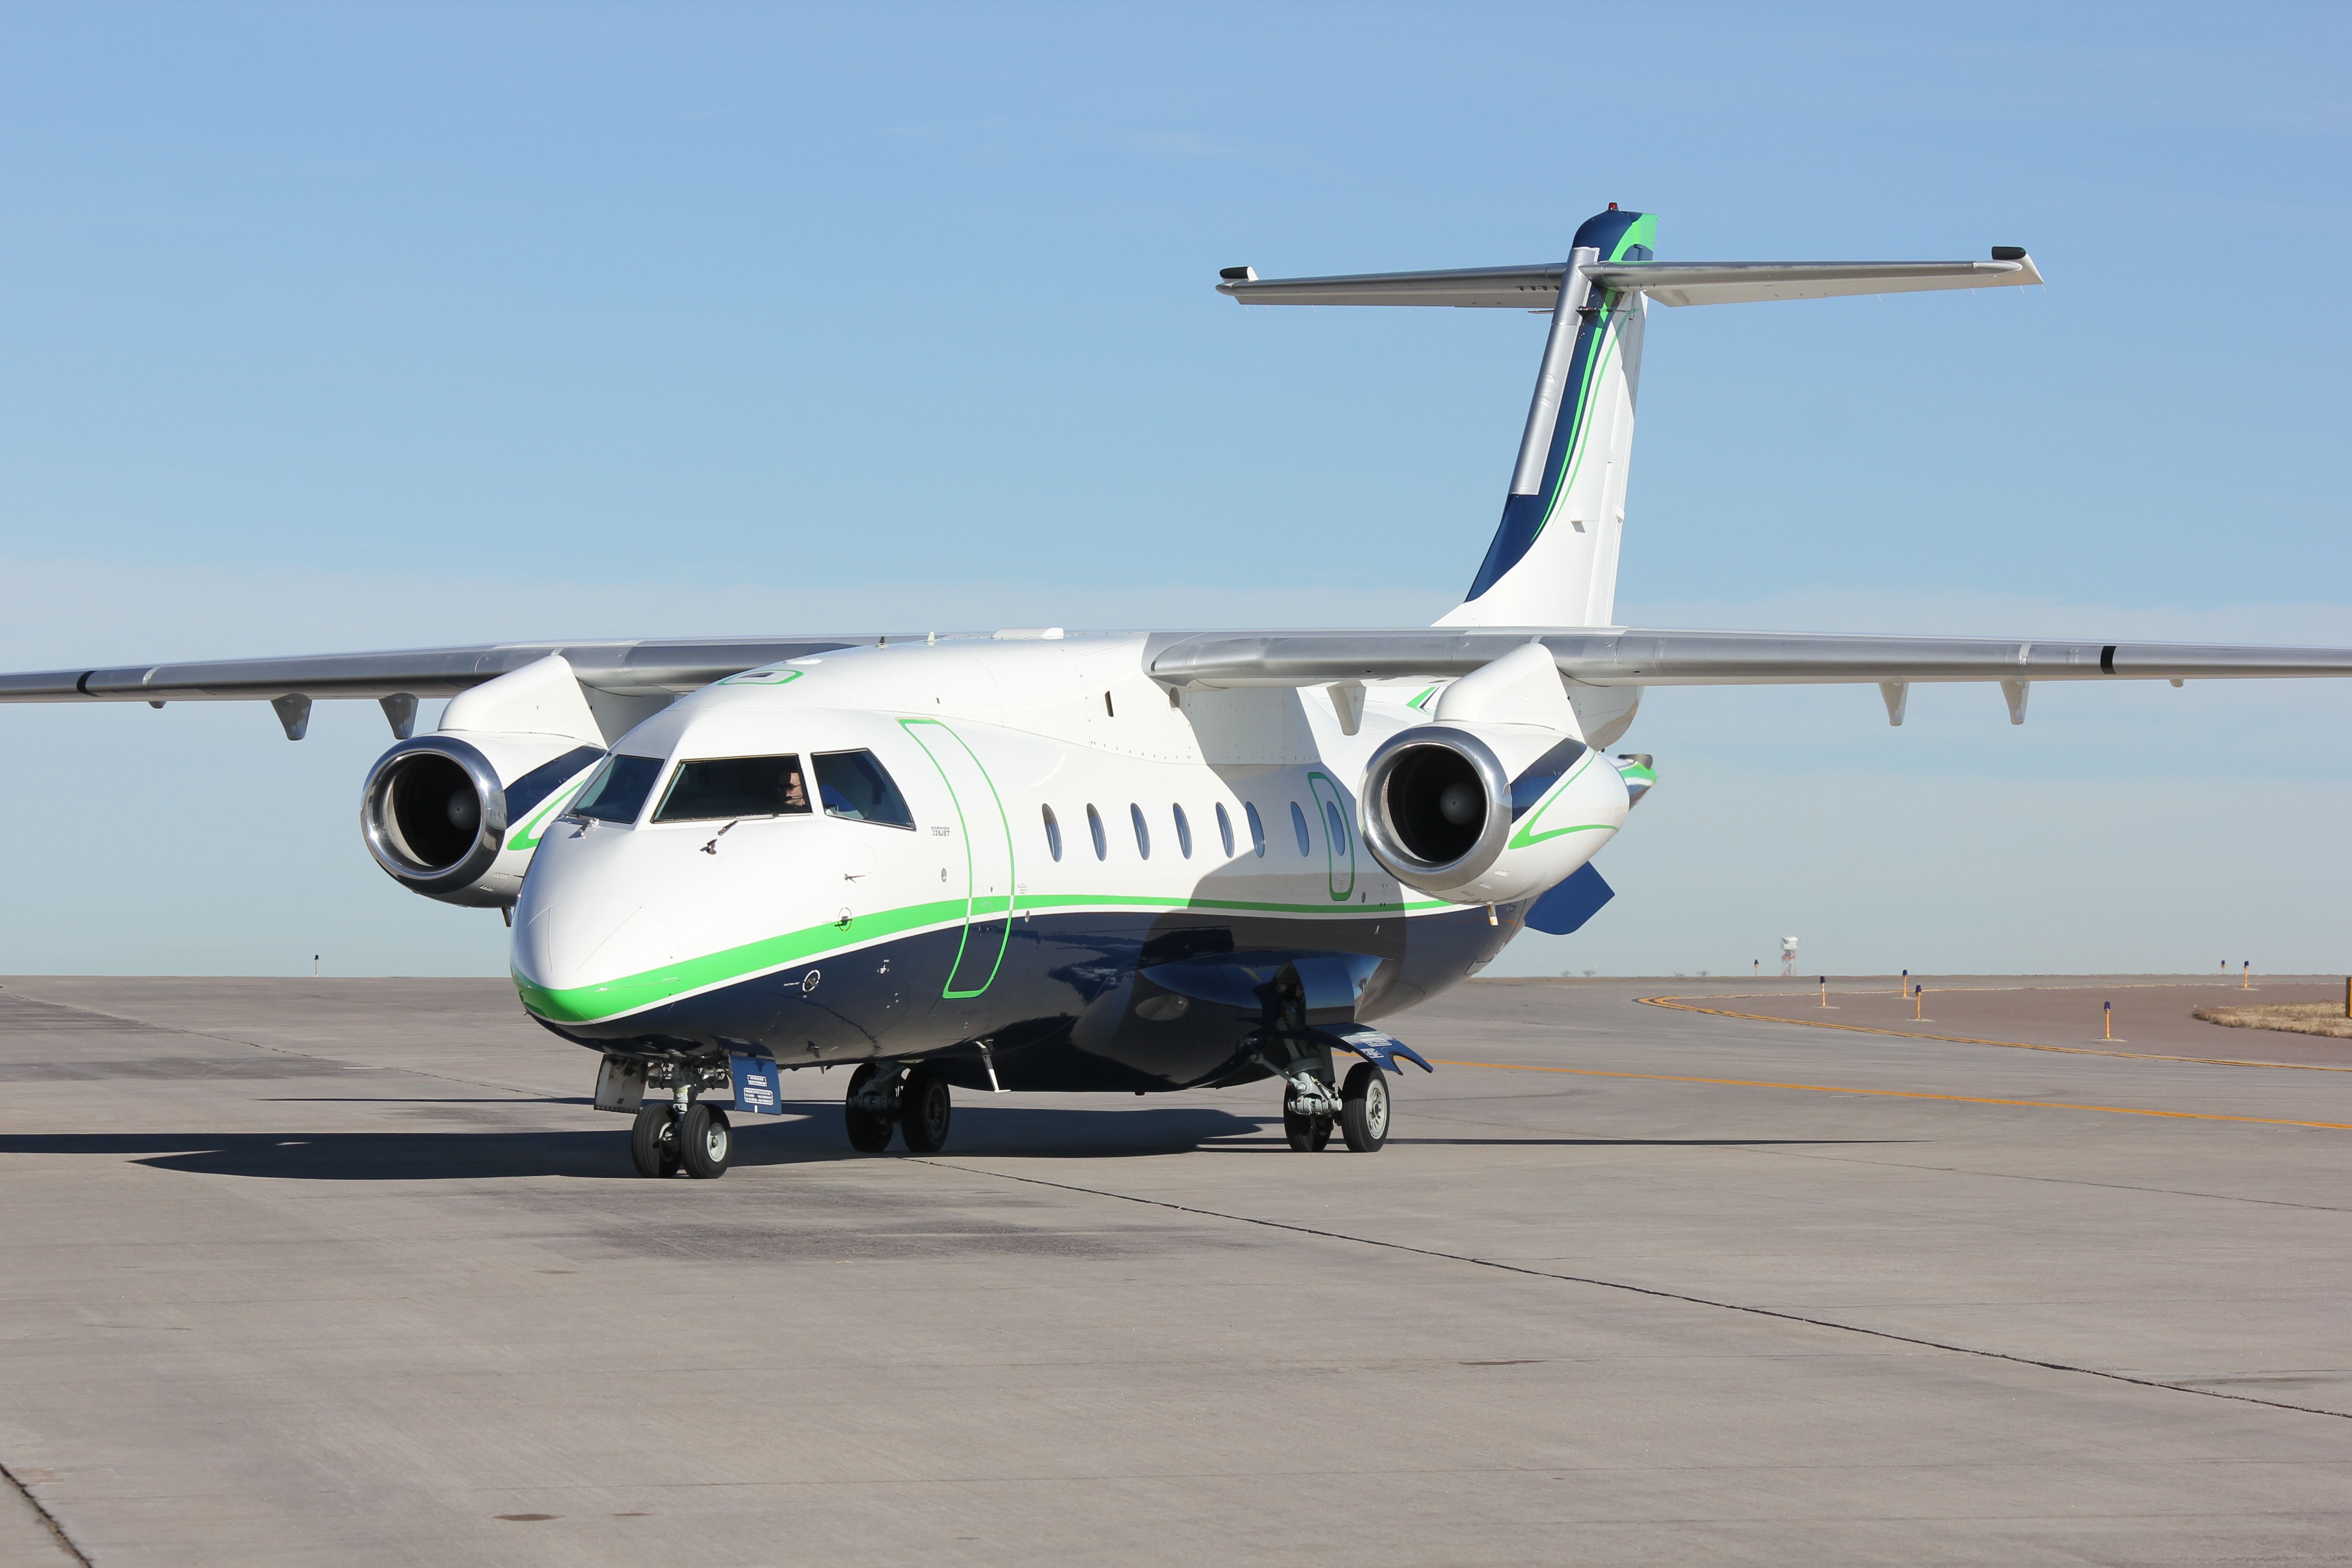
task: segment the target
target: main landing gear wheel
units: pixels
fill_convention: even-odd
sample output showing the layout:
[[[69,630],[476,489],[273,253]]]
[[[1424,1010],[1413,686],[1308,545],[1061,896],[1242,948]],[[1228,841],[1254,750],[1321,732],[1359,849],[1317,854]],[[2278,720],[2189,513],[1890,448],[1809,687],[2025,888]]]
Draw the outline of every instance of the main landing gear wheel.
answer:
[[[1286,1104],[1283,1115],[1285,1131],[1291,1149],[1297,1152],[1319,1152],[1328,1145],[1332,1132],[1332,1119],[1328,1116],[1294,1111]]]
[[[942,1148],[948,1135],[951,1111],[950,1088],[945,1079],[934,1072],[919,1069],[911,1074],[900,1098],[900,1130],[908,1152],[918,1153],[936,1153]]]
[[[1381,1069],[1368,1061],[1351,1067],[1342,1087],[1341,1129],[1347,1147],[1353,1152],[1378,1152],[1385,1142],[1391,1121],[1391,1095]]]
[[[726,1173],[731,1155],[731,1126],[723,1110],[698,1102],[689,1107],[677,1131],[679,1163],[689,1177],[697,1179],[715,1179]]]
[[[640,1176],[657,1179],[674,1176],[681,1165],[673,1107],[666,1102],[643,1105],[635,1116],[630,1137],[630,1152],[633,1163]]]
[[[866,1152],[880,1152],[888,1147],[895,1124],[894,1117],[861,1105],[860,1101],[877,1079],[896,1074],[896,1067],[868,1061],[855,1069],[848,1084],[845,1113],[848,1138],[854,1149]]]

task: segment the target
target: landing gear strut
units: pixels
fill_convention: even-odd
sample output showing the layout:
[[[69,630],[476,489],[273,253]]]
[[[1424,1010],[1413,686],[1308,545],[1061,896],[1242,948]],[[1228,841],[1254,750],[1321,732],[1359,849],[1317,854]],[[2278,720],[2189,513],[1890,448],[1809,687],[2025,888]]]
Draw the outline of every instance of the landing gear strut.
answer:
[[[1333,1119],[1329,1114],[1295,1110],[1286,1102],[1283,1112],[1284,1127],[1290,1147],[1297,1152],[1319,1152],[1328,1144],[1333,1127]]]
[[[1384,1145],[1391,1126],[1391,1104],[1389,1088],[1381,1068],[1369,1061],[1351,1066],[1339,1091],[1304,1062],[1297,1062],[1286,1072],[1283,1108],[1284,1129],[1291,1149],[1299,1152],[1319,1152],[1328,1145],[1336,1124],[1350,1152],[1375,1152]]]
[[[1327,1082],[1303,1068],[1287,1076],[1283,1108],[1284,1129],[1290,1146],[1296,1152],[1319,1152],[1328,1144],[1340,1104]]]

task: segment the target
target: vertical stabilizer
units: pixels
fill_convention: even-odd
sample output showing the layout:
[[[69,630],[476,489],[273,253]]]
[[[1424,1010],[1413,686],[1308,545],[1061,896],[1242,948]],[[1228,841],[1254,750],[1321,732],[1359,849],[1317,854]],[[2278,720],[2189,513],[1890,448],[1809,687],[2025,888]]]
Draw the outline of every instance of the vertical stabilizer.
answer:
[[[1503,519],[1464,603],[1442,619],[1440,625],[1606,626],[1612,621],[1646,299],[1641,290],[1607,287],[1586,277],[1582,268],[1651,258],[1656,223],[1652,216],[1612,207],[1580,226],[1559,295]]]

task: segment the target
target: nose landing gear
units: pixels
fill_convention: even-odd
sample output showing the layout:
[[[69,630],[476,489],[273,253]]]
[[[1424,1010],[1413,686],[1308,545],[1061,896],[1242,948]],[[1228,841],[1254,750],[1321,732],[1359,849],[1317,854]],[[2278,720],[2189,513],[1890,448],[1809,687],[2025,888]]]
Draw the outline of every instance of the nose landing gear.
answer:
[[[631,1160],[639,1176],[657,1179],[674,1176],[679,1168],[678,1146],[675,1113],[668,1104],[656,1103],[644,1105],[637,1112],[630,1133]]]
[[[673,1071],[672,1096],[668,1101],[648,1100],[637,1110],[630,1135],[630,1157],[638,1175],[665,1180],[683,1171],[691,1178],[707,1180],[724,1175],[731,1160],[731,1125],[723,1110],[697,1099],[700,1075],[677,1068]]]
[[[678,1123],[677,1137],[680,1164],[688,1176],[697,1179],[714,1179],[724,1174],[731,1160],[731,1126],[723,1110],[696,1102]]]

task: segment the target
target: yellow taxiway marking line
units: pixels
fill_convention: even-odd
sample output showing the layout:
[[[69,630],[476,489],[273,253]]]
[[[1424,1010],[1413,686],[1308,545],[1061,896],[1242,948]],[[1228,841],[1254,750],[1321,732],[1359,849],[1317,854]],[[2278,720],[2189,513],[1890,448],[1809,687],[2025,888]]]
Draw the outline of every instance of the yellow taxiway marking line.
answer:
[[[1903,1030],[1698,1006],[1685,999],[1669,996],[1636,997],[1643,1005],[1739,1019],[1883,1035],[1895,1037],[1922,1039],[2068,1054],[2081,1054],[2157,1061],[2329,1072],[2352,1072],[2352,1068],[2322,1064],[2295,1064],[2257,1060],[2126,1052],[2102,1048],[2019,1042]]]
[[[1746,1087],[1997,1106],[2049,1109],[2173,1119],[2352,1131],[2352,1124],[2186,1112],[2140,1108],[2078,1104],[1874,1089],[1679,1075],[1653,1074],[1518,1064],[1505,1064],[1431,1058],[1438,1065],[1469,1068],[1737,1087]]]

